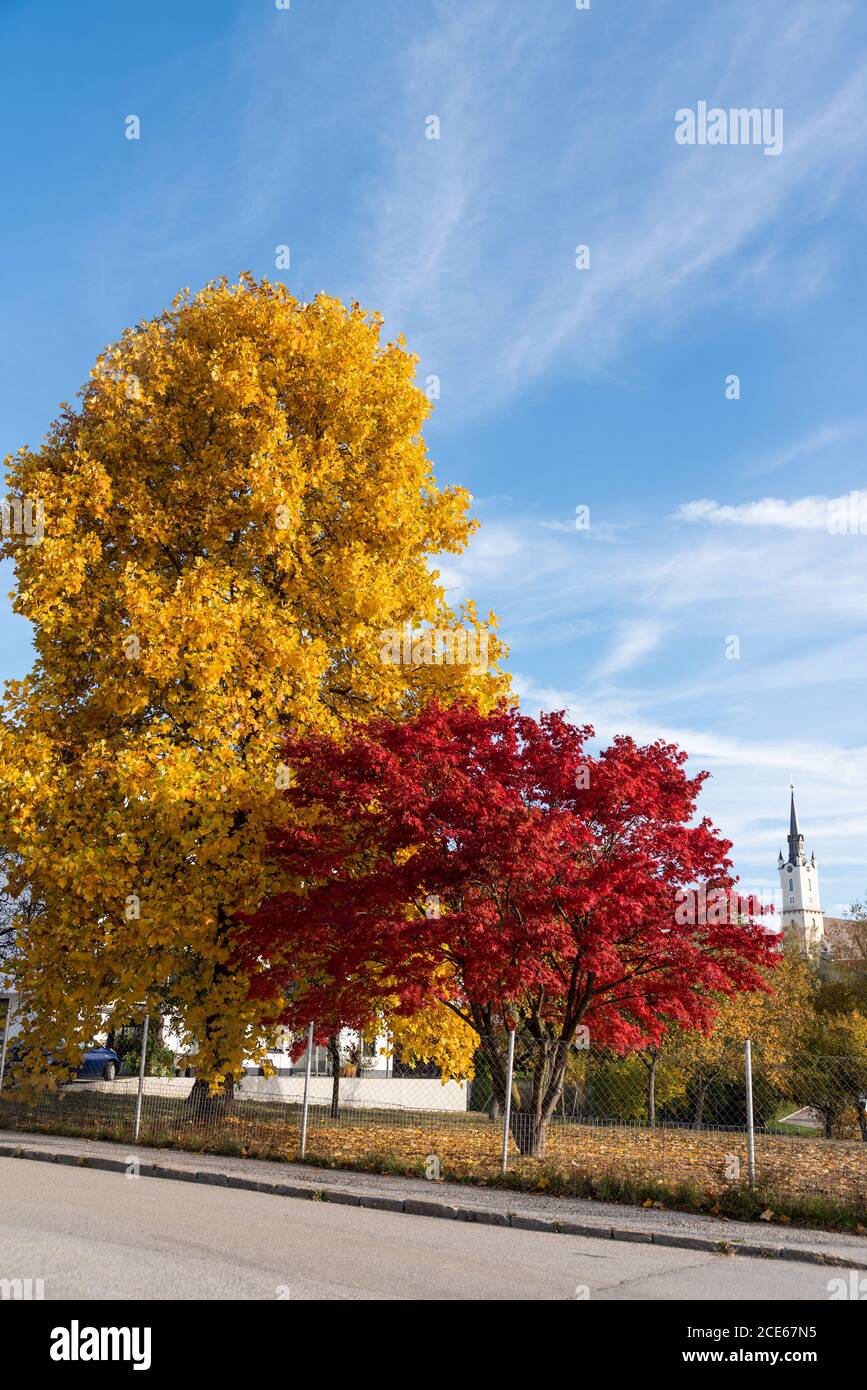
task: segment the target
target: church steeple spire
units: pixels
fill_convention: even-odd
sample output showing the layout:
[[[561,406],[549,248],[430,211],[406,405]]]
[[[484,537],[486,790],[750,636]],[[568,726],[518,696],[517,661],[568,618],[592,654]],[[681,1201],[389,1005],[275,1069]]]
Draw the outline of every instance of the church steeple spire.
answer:
[[[791,799],[790,804],[790,825],[788,838],[789,862],[795,865],[801,864],[804,853],[804,838],[799,829],[794,797],[794,785],[790,784]]]
[[[819,962],[824,932],[824,916],[820,905],[817,862],[814,855],[808,862],[804,848],[804,837],[800,831],[794,796],[794,784],[790,785],[790,818],[787,860],[780,856],[778,863],[782,904],[782,927],[787,940],[797,943],[801,953],[815,962]]]

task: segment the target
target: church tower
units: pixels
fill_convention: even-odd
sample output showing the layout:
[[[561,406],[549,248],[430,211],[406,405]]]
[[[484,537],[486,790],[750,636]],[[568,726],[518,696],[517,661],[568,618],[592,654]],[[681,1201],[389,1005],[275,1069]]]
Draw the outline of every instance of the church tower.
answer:
[[[792,785],[791,789],[790,820],[787,855],[780,853],[778,861],[782,900],[782,928],[788,942],[796,942],[802,955],[807,955],[813,962],[818,962],[824,935],[824,919],[819,897],[818,872],[815,854],[807,861],[804,845],[804,837],[799,828]]]

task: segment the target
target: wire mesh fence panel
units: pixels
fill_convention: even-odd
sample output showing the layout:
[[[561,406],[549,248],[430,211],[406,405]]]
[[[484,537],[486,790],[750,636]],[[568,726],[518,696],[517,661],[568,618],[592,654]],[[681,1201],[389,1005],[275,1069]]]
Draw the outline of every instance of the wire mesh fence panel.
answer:
[[[542,1182],[563,1190],[603,1191],[607,1188],[689,1189],[700,1195],[716,1195],[749,1182],[746,1079],[743,1048],[695,1038],[685,1046],[623,1056],[578,1046],[562,1064],[560,1092],[549,1045],[521,1038],[517,1046],[514,1091],[525,1134],[513,1122],[509,1166],[528,1181],[540,1169]],[[867,1117],[867,1059],[789,1057],[784,1064],[766,1062],[760,1050],[753,1060],[752,1090],[755,1137],[755,1178],[757,1187],[792,1197],[828,1196],[864,1209],[867,1191]],[[551,1111],[544,1132],[533,1141],[528,1135],[548,1107]]]
[[[529,1183],[538,1172],[538,1185],[562,1191],[598,1191],[679,1186],[719,1184],[745,1172],[746,1154],[743,1073],[738,1082],[735,1055],[719,1059],[719,1067],[676,1065],[656,1052],[634,1053],[626,1057],[588,1046],[585,1038],[565,1050],[548,1041],[520,1036],[516,1042],[512,1116],[509,1136],[508,1169]],[[725,1087],[718,1083],[729,1065]]]
[[[516,1040],[506,1150],[506,1180],[559,1192],[627,1193],[630,1185],[651,1195],[682,1190],[708,1196],[747,1185],[749,1175],[744,1048],[696,1040],[689,1049],[619,1055],[581,1045],[564,1048],[522,1035]],[[345,1102],[339,1098],[335,1107],[311,1106],[307,1156],[314,1161],[488,1182],[499,1178],[506,1101],[507,1034],[481,1037],[461,1108],[445,1103],[446,1087],[406,1075],[390,1106],[384,1103],[391,1081],[377,1087],[374,1078],[363,1078]],[[794,1197],[829,1194],[842,1202],[864,1205],[867,1152],[857,1124],[858,1071],[845,1059],[830,1059],[821,1067],[801,1056],[790,1058],[784,1067],[767,1065],[759,1052],[753,1070],[756,1184]],[[812,1116],[793,1121],[799,1079],[811,1078],[814,1096],[821,1077],[850,1117],[828,1141]]]
[[[844,1200],[867,1206],[867,1056],[826,1057],[796,1052],[782,1061],[764,1059],[758,1050],[754,1081],[757,1109],[761,1122],[756,1142],[757,1179],[761,1185],[782,1194]]]
[[[112,1082],[73,1082],[31,1100],[19,1096],[13,1087],[5,1087],[0,1100],[0,1129],[61,1134],[134,1144],[284,1160],[295,1155],[301,1106],[278,1099],[269,1102],[236,1093],[205,1098],[194,1093],[193,1079],[145,1078],[136,1141],[136,1112],[137,1078],[121,1077]]]
[[[44,1092],[33,1098],[24,1098],[8,1076],[0,1100],[0,1127],[5,1130],[18,1130],[37,1133],[41,1132],[128,1142],[133,1135],[136,1092],[119,1091],[110,1095],[99,1093],[89,1084],[71,1084]]]
[[[399,1058],[372,1058],[359,1075],[336,1075],[319,1065],[308,1084],[306,1162],[314,1164],[400,1173],[440,1180],[500,1182],[504,1141],[506,1182],[552,1192],[665,1200],[666,1193],[696,1194],[702,1199],[746,1186],[749,1177],[744,1051],[738,1046],[696,1045],[622,1056],[579,1043],[568,1047],[525,1035],[516,1036],[511,1079],[507,1032],[482,1036],[466,1077],[443,1078],[429,1065],[417,1067]],[[756,1187],[785,1197],[829,1199],[867,1214],[867,1057],[765,1057],[757,1047],[752,1057]],[[190,1078],[145,1078],[138,1129],[138,1144],[290,1161],[299,1159],[305,1075],[296,1067],[277,1077],[248,1075],[227,1095],[211,1095]],[[111,1082],[75,1082],[30,1100],[8,1078],[0,1098],[0,1129],[58,1133],[134,1143],[138,1078],[122,1076]]]
[[[505,1136],[507,1173],[538,1179],[567,1190],[612,1173],[642,1181],[717,1181],[746,1167],[745,1108],[742,1055],[726,1059],[731,1071],[722,1086],[715,1069],[705,1068],[691,1077],[653,1056],[620,1057],[522,1036],[516,1040],[511,1081],[508,1086],[508,1033],[482,1036],[469,1074],[462,1082],[415,1075],[405,1066],[385,1081],[374,1075],[338,1082],[330,1104],[310,1103],[307,1159],[340,1165],[371,1166],[449,1178],[491,1180],[499,1174]],[[697,1129],[706,1137],[700,1145],[694,1137]],[[734,1075],[740,1062],[739,1090]]]
[[[496,1172],[502,1143],[502,1108],[494,1093],[491,1080],[477,1061],[466,1078],[444,1078],[430,1065],[413,1066],[398,1059],[398,1067],[373,1069],[356,1077],[329,1078],[330,1094],[326,1104],[314,1098],[310,1107],[306,1156],[309,1161],[341,1166],[369,1167],[432,1178],[473,1176],[476,1172]]]

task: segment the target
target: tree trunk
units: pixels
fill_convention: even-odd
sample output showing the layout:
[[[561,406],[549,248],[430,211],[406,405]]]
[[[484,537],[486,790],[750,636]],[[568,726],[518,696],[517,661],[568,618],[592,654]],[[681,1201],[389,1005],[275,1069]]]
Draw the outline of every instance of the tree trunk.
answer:
[[[698,1084],[694,1113],[694,1128],[699,1131],[702,1126],[704,1102],[708,1083],[701,1079]]]
[[[658,1052],[654,1051],[648,1069],[647,1092],[647,1110],[649,1127],[655,1128],[656,1124],[655,1091],[655,1085],[656,1073],[659,1056]]]
[[[225,1073],[222,1078],[222,1089],[215,1094],[211,1094],[208,1082],[202,1078],[196,1078],[187,1101],[189,1115],[194,1123],[215,1123],[225,1118],[234,1109],[234,1076],[230,1073]],[[217,908],[217,940],[224,940],[231,925],[231,918],[222,905]],[[220,1020],[216,1014],[212,1014],[205,1020],[204,1037],[207,1042],[213,1038]],[[214,985],[228,972],[225,963],[219,962],[213,968],[211,980]],[[246,821],[247,813],[239,810],[233,818],[233,830],[238,831]]]
[[[202,1124],[217,1123],[233,1112],[234,1104],[234,1077],[230,1074],[223,1077],[222,1090],[215,1094],[210,1093],[209,1083],[201,1078],[196,1078],[187,1100],[189,1116],[193,1123]]]
[[[334,1034],[328,1039],[327,1050],[332,1066],[332,1091],[330,1111],[330,1117],[336,1121],[339,1117],[340,1071],[340,1055],[338,1035]]]
[[[513,1109],[510,1119],[510,1130],[522,1157],[544,1158],[548,1125],[548,1120],[543,1120],[530,1111]]]
[[[856,1105],[856,1109],[862,1142],[867,1143],[867,1112],[860,1102]]]
[[[570,1043],[561,1039],[533,1039],[531,1046],[534,1063],[530,1095],[523,1094],[513,1077],[511,1095],[510,1132],[522,1157],[540,1158],[544,1156],[548,1126],[562,1095]],[[501,1108],[505,1109],[507,1068],[505,1056],[505,1041],[487,1036],[481,1045],[490,1069],[495,1101]]]

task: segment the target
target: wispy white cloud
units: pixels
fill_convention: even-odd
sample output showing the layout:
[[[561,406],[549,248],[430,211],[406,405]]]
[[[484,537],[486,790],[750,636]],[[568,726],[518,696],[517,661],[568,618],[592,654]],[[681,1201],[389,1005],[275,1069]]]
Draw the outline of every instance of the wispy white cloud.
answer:
[[[568,7],[504,7],[496,0],[479,0],[473,7],[434,6],[435,23],[408,53],[387,164],[385,194],[377,187],[369,240],[369,274],[374,302],[384,303],[390,325],[411,328],[426,366],[443,374],[443,392],[468,408],[483,407],[526,388],[543,375],[585,373],[606,369],[638,333],[667,331],[680,316],[735,294],[752,306],[769,261],[768,227],[775,227],[770,278],[790,304],[794,270],[814,261],[800,237],[819,244],[820,221],[865,160],[862,131],[867,120],[867,63],[846,43],[849,8],[793,7],[785,0],[738,0],[714,18],[663,5],[653,22],[671,22],[664,67],[649,84],[645,72],[650,15],[630,16],[630,27],[611,28],[607,44],[587,47],[575,26],[587,19]],[[724,104],[747,91],[765,93],[768,106],[786,107],[786,146],[779,159],[765,160],[756,149],[683,148],[674,144],[674,112],[702,89]],[[430,112],[441,116],[441,140],[426,142],[422,123]],[[591,246],[591,270],[576,270],[573,249],[580,242]],[[630,151],[628,195],[615,176],[626,143]]]
[[[629,527],[629,545],[587,547],[570,535],[542,529],[513,510],[500,513],[483,554],[476,555],[476,539],[466,554],[451,561],[454,600],[468,592],[500,614],[502,637],[511,644],[515,688],[527,710],[567,708],[576,722],[593,724],[602,740],[626,731],[644,743],[663,738],[687,749],[693,768],[712,772],[703,800],[708,812],[734,842],[736,867],[752,884],[773,883],[773,867],[785,818],[788,781],[794,776],[808,829],[836,903],[841,883],[854,895],[867,883],[867,805],[864,798],[867,764],[862,715],[867,677],[867,548],[813,529],[800,530],[795,546],[788,526],[708,526],[707,531],[654,519]],[[724,642],[730,633],[740,636],[741,658],[727,661]]]
[[[612,646],[595,671],[596,678],[601,680],[623,672],[637,665],[658,646],[664,629],[657,623],[647,618],[627,621],[620,626]]]
[[[628,732],[641,744],[662,739],[688,751],[690,772],[707,771],[711,774],[702,792],[701,809],[732,839],[735,868],[744,883],[770,901],[777,886],[776,857],[787,832],[788,782],[795,779],[801,820],[810,848],[817,852],[825,911],[838,912],[867,884],[867,860],[863,851],[867,838],[867,814],[863,793],[867,772],[867,745],[840,744],[827,735],[762,739],[711,730],[698,724],[675,724],[636,714],[634,708],[618,706],[609,699],[589,700],[582,691],[547,686],[519,673],[513,681],[526,710],[565,709],[578,724],[590,723],[601,745],[620,732]],[[849,883],[850,899],[838,899],[831,884]]]
[[[557,519],[547,519],[537,522],[542,529],[574,537],[577,544],[614,543],[622,539],[626,524],[603,521],[595,521],[592,526],[585,529],[576,526],[575,521],[568,522]]]
[[[867,528],[867,490],[855,490],[837,497],[809,496],[791,500],[769,497],[753,502],[731,505],[708,499],[696,500],[681,504],[674,514],[673,520],[745,527],[780,528],[788,530],[815,530],[838,533],[857,528],[862,508]]]
[[[708,630],[739,632],[771,652],[794,614],[811,629],[811,642],[793,648],[788,655],[811,655],[860,629],[867,613],[867,547],[861,537],[835,536],[814,528],[803,532],[793,549],[787,527],[709,526],[704,530],[649,518],[647,524],[630,526],[628,544],[587,546],[587,532],[574,535],[545,530],[508,508],[485,524],[461,557],[447,557],[442,568],[455,592],[479,596],[502,612],[517,639],[524,629],[534,633],[542,618],[596,617],[602,631],[609,635],[612,623],[647,614],[666,628],[670,642],[706,636]]]
[[[808,432],[802,436],[774,449],[763,452],[743,463],[740,470],[748,476],[754,476],[778,470],[822,455],[837,446],[863,436],[867,430],[867,423],[862,419],[854,419],[833,422]]]

